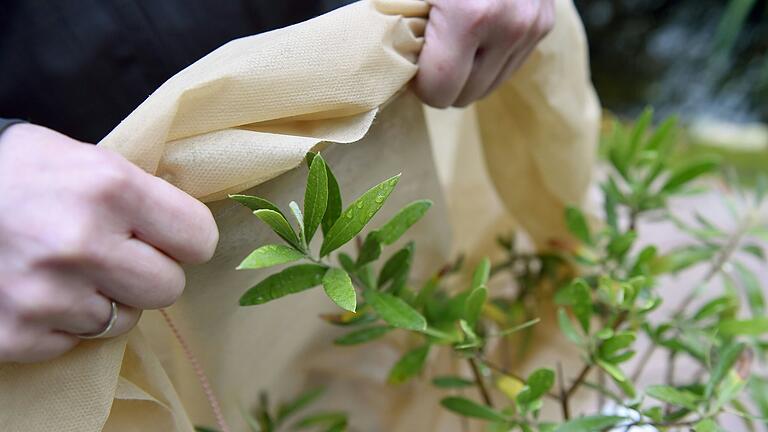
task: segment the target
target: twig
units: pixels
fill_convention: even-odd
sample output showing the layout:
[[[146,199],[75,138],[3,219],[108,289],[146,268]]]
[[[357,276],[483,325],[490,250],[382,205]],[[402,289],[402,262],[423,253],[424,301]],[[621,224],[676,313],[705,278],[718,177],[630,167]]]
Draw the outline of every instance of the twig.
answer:
[[[559,398],[561,406],[562,414],[565,421],[569,420],[570,416],[569,399],[565,388],[563,371],[561,362],[557,362],[557,369],[559,392]]]
[[[751,213],[741,221],[738,228],[729,239],[722,251],[718,256],[717,260],[713,263],[709,270],[699,283],[688,294],[674,310],[671,316],[680,316],[693,301],[696,297],[698,287],[711,281],[713,277],[721,272],[723,267],[730,259],[732,255],[737,249],[743,237],[751,226],[754,215]],[[637,380],[641,375],[650,358],[656,350],[658,346],[652,343],[646,348],[636,369],[631,375],[632,380]]]
[[[490,407],[494,406],[484,380],[478,368],[476,359],[473,357],[468,358],[468,359],[474,378],[476,384],[479,392],[483,399],[484,403]]]

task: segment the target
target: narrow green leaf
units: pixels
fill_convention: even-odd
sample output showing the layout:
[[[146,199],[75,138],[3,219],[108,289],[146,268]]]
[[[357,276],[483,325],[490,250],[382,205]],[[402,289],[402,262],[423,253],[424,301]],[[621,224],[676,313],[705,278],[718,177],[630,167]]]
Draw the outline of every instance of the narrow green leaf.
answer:
[[[543,368],[534,371],[528,378],[526,382],[526,386],[521,391],[516,398],[517,403],[521,405],[526,405],[542,397],[551,389],[554,384],[555,378],[554,370]]]
[[[355,266],[360,267],[374,261],[380,257],[382,250],[382,246],[375,233],[369,233],[366,238],[360,251]]]
[[[715,170],[718,166],[718,162],[711,158],[703,158],[695,160],[673,170],[659,192],[666,193],[675,192],[688,183],[701,176]]]
[[[694,394],[685,390],[681,390],[674,387],[663,385],[653,385],[646,388],[646,394],[655,399],[688,409],[692,411],[696,411],[698,407],[698,397]]]
[[[328,203],[328,182],[326,166],[325,162],[319,153],[312,160],[310,166],[305,193],[304,204],[304,236],[307,243],[309,243],[324,217]]]
[[[761,317],[759,318],[741,320],[725,320],[720,323],[718,327],[719,331],[725,336],[748,335],[752,335],[756,336],[768,332],[768,317]]]
[[[195,432],[220,432],[216,429],[203,426],[195,426],[194,428]]]
[[[432,205],[432,201],[428,200],[419,200],[411,203],[404,207],[385,224],[376,231],[376,236],[381,243],[385,245],[390,245],[397,241],[410,227],[423,217],[423,216]]]
[[[630,347],[637,337],[633,332],[620,332],[605,340],[600,346],[599,351],[600,357],[608,359],[619,351]]]
[[[484,286],[481,286],[472,290],[467,298],[465,305],[464,318],[471,327],[474,327],[481,315],[483,307],[486,301],[488,292]]]
[[[345,244],[356,236],[379,210],[399,181],[400,174],[384,181],[366,192],[348,207],[330,229],[322,244],[320,254],[321,256],[325,256]]]
[[[669,116],[657,127],[651,136],[647,141],[645,148],[652,151],[662,151],[666,148],[666,144],[669,142],[668,139],[677,126],[677,116]]]
[[[645,133],[653,118],[653,109],[650,107],[646,107],[641,115],[636,121],[632,130],[630,137],[627,153],[629,159],[632,160],[640,148],[640,144],[644,137]]]
[[[586,244],[592,244],[592,240],[590,230],[586,218],[579,208],[568,206],[565,215],[567,228],[577,239]]]
[[[590,331],[590,325],[593,309],[591,289],[583,279],[577,279],[570,287],[573,302],[572,305],[573,311],[582,328],[587,335]]]
[[[414,349],[408,352],[400,358],[398,362],[393,366],[389,373],[388,382],[392,384],[400,384],[421,373],[422,372],[431,345],[427,344]]]
[[[278,273],[269,276],[247,291],[240,299],[239,305],[244,306],[262,304],[275,299],[294,293],[306,290],[321,284],[322,279],[328,269],[325,266],[313,264],[300,264],[286,269]]]
[[[694,432],[721,432],[724,430],[711,418],[706,418],[696,423],[693,427]]]
[[[314,388],[303,393],[290,402],[283,404],[279,407],[275,421],[278,425],[288,417],[292,415],[316,401],[324,392],[324,388]]]
[[[570,318],[564,308],[558,308],[558,323],[561,330],[566,337],[572,342],[580,345],[583,343],[583,339],[574,326]]]
[[[474,382],[460,377],[454,376],[441,376],[433,378],[432,382],[436,387],[449,389],[454,388],[465,388],[474,386]]]
[[[324,412],[312,414],[305,417],[303,419],[296,423],[295,427],[300,429],[318,426],[323,426],[334,425],[340,422],[346,422],[347,416],[344,412],[331,411],[333,412]]]
[[[624,417],[616,416],[594,415],[592,416],[586,416],[570,420],[560,425],[556,430],[556,432],[600,432],[610,428],[628,419]]]
[[[612,377],[616,382],[622,383],[626,381],[627,377],[619,367],[614,364],[612,364],[601,359],[597,359],[598,365]]]
[[[379,292],[368,288],[364,293],[366,301],[383,320],[395,327],[421,331],[425,329],[427,325],[426,320],[423,316],[404,301],[387,293]]]
[[[756,318],[765,316],[765,299],[763,295],[763,291],[759,281],[755,274],[748,268],[740,262],[735,262],[735,269],[744,290],[746,294],[747,300],[752,316]]]
[[[285,217],[281,211],[276,205],[269,201],[265,199],[253,196],[245,195],[234,194],[229,196],[229,198],[234,200],[248,208],[253,211],[265,209],[272,210],[279,213]]]
[[[326,173],[328,185],[328,194],[326,210],[322,220],[322,229],[324,237],[329,232],[331,228],[338,220],[341,214],[343,203],[340,188],[336,178],[328,165],[326,163]]]
[[[480,287],[487,286],[490,277],[490,273],[491,265],[490,260],[485,256],[480,262],[476,268],[473,274],[471,289],[476,289]]]
[[[265,245],[251,252],[240,264],[236,269],[258,269],[291,262],[304,258],[304,254],[290,247],[282,245]]]
[[[349,311],[354,312],[356,308],[356,292],[350,277],[347,272],[340,268],[334,267],[330,267],[326,272],[322,280],[323,287],[327,296],[340,307]]]
[[[477,418],[485,420],[500,422],[505,422],[509,420],[507,416],[502,413],[491,408],[463,397],[446,397],[439,402],[443,407],[453,412],[466,417]]]
[[[733,367],[739,358],[745,347],[745,344],[741,343],[731,343],[719,352],[718,358],[710,374],[710,378],[706,385],[705,394],[705,398],[710,398],[719,384],[723,381],[727,374]]]
[[[361,344],[380,338],[392,330],[391,326],[378,325],[380,326],[375,326],[359,329],[346,334],[334,340],[334,344],[344,346]]]
[[[409,272],[413,253],[413,244],[411,241],[410,243],[391,256],[385,263],[381,270],[378,279],[378,286],[382,287],[389,282],[405,275],[406,279]],[[391,291],[396,293],[399,290],[394,287]],[[406,282],[406,280],[402,280],[402,282]]]
[[[303,249],[306,250],[308,242],[304,236],[304,217],[299,206],[294,200],[289,203],[289,207],[294,216],[294,218],[297,222],[298,230],[298,237]]]
[[[297,236],[290,225],[282,214],[270,209],[262,209],[254,211],[254,214],[271,228],[277,235],[300,251],[303,249]]]

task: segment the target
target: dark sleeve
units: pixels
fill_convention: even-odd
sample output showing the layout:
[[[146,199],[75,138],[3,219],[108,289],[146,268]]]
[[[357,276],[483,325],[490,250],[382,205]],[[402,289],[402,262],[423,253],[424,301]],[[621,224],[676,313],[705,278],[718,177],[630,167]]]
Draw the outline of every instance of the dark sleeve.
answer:
[[[230,40],[271,30],[307,20],[345,2],[345,0],[101,0],[3,0],[0,15],[0,117],[25,119],[58,131],[84,142],[98,142],[169,77]]]

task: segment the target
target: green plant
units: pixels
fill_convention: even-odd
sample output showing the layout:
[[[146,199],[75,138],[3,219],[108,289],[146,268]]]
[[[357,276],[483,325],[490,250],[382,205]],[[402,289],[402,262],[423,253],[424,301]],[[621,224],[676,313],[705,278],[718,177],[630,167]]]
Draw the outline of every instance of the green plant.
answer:
[[[269,432],[294,431],[312,429],[321,430],[325,432],[340,432],[346,430],[348,422],[347,414],[340,411],[319,411],[296,418],[298,413],[309,407],[321,397],[324,392],[324,388],[315,388],[302,393],[294,399],[281,403],[272,408],[268,394],[261,392],[259,400],[259,404],[253,412],[242,412],[251,432]],[[197,426],[195,432],[217,432],[215,429]]]
[[[394,244],[430,208],[430,201],[417,201],[406,206],[382,226],[357,237],[394,190],[400,176],[385,180],[342,209],[342,198],[336,179],[320,155],[307,155],[309,170],[303,213],[294,201],[289,206],[296,220],[295,229],[277,206],[261,198],[241,195],[232,196],[268,225],[285,243],[260,247],[244,259],[239,269],[252,269],[291,263],[287,268],[264,279],[241,296],[240,304],[248,307],[321,285],[330,299],[347,311],[323,317],[327,322],[351,329],[334,342],[340,346],[370,343],[395,330],[411,333],[412,346],[389,371],[389,381],[395,385],[420,376],[432,350],[448,350],[467,364],[468,376],[449,374],[433,377],[432,384],[455,394],[455,389],[477,388],[479,400],[453,394],[442,399],[439,404],[458,415],[487,421],[489,431],[598,431],[650,424],[660,430],[687,428],[702,432],[719,430],[718,416],[724,412],[739,413],[751,428],[755,419],[768,418],[768,378],[757,373],[752,363],[764,361],[767,344],[760,336],[768,332],[765,303],[758,279],[742,261],[752,258],[765,262],[764,250],[756,239],[768,239],[768,228],[758,219],[756,209],[762,202],[764,188],[758,187],[753,196],[741,199],[750,205],[746,212],[735,208],[730,197],[724,198],[734,216],[735,228],[726,230],[695,211],[691,222],[670,210],[670,199],[693,191],[692,181],[717,170],[717,160],[705,156],[670,163],[676,127],[674,117],[651,129],[652,113],[649,109],[629,129],[617,123],[604,143],[610,169],[600,185],[604,200],[604,221],[597,229],[579,209],[570,206],[563,217],[579,245],[545,253],[518,252],[514,237],[498,239],[509,257],[495,266],[486,258],[473,269],[471,280],[465,287],[450,283],[449,275],[461,270],[461,260],[445,265],[416,290],[409,274],[415,246],[411,242],[382,259],[384,247]],[[534,299],[543,285],[555,287],[556,317],[562,334],[579,349],[584,366],[575,377],[565,376],[558,365],[544,365],[524,378],[489,357],[488,340],[516,338],[515,351],[524,352],[542,303]],[[650,315],[662,304],[662,287],[669,277],[699,264],[710,268],[668,318]],[[668,220],[692,238],[691,244],[664,252],[654,245],[638,245],[639,222],[647,218]],[[583,387],[625,409],[609,416],[598,410],[578,417],[571,412],[572,396]],[[642,386],[642,369],[656,350],[668,353],[666,381]],[[514,295],[497,295],[488,288],[490,278],[507,271],[519,287]],[[625,363],[636,355],[637,338],[643,333],[651,342],[635,371],[627,373]],[[701,370],[692,378],[676,379],[674,365],[684,356]],[[544,403],[558,404],[562,417],[558,423],[539,419]],[[330,254],[357,238],[356,256],[338,252],[333,265]],[[316,255],[308,246],[319,226],[324,239]],[[744,289],[751,317],[743,319],[739,288]],[[744,400],[749,397],[760,413],[748,414]],[[726,286],[718,291],[714,282],[719,278]],[[588,378],[596,371],[598,381]]]

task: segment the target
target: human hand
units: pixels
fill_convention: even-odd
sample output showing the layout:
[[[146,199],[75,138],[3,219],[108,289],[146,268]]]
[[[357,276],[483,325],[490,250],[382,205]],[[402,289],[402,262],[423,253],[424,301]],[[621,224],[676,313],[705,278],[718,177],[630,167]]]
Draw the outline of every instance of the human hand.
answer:
[[[440,108],[451,106],[462,107],[484,97],[499,85],[521,66],[537,44],[553,28],[555,15],[554,0],[428,0],[432,4],[425,33],[425,42],[418,61],[419,69],[414,81],[415,92],[426,104]]]
[[[184,289],[185,277],[179,263],[201,263],[211,258],[218,240],[218,232],[209,208],[163,180],[146,173],[117,154],[105,149],[82,143],[43,127],[17,123],[0,136],[0,287],[0,362],[34,362],[56,357],[73,348],[79,341],[77,335],[100,333],[110,320],[113,300],[119,305],[116,322],[105,338],[125,333],[135,325],[142,310],[170,306]]]

